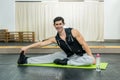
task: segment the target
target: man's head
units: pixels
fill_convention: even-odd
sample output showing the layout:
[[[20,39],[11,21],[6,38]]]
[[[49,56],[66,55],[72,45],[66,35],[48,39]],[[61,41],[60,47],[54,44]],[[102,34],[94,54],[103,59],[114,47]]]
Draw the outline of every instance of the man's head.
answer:
[[[64,18],[61,17],[57,17],[53,20],[54,24],[54,25],[57,31],[60,32],[63,30],[63,26],[65,25]]]
[[[54,25],[55,23],[55,22],[60,21],[62,21],[63,24],[66,24],[64,22],[64,18],[62,17],[56,17],[54,20]]]

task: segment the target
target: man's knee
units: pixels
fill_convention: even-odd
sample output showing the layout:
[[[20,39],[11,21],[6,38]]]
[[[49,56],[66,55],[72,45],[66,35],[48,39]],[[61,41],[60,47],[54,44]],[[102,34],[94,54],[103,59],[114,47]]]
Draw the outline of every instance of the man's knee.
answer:
[[[88,59],[87,60],[88,65],[89,64],[93,64],[94,62],[94,58],[91,56],[90,55]]]

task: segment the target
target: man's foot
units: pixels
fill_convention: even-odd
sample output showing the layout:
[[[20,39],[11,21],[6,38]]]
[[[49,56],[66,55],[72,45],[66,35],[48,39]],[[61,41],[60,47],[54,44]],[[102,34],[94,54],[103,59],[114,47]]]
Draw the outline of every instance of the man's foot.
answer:
[[[66,65],[67,65],[67,63],[68,59],[66,58],[62,60],[60,59],[55,59],[54,62],[55,64]]]
[[[24,52],[25,51],[21,51],[19,58],[17,63],[20,64],[26,64],[27,62],[27,58],[29,57],[25,57]]]

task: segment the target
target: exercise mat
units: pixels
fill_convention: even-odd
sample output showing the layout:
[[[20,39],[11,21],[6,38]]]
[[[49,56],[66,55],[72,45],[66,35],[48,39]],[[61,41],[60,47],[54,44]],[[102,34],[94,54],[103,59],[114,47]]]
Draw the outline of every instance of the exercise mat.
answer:
[[[17,64],[20,66],[36,66],[49,67],[54,67],[67,68],[76,68],[89,69],[95,69],[96,67],[96,65],[88,65],[76,66],[64,65],[60,65],[52,63],[46,63],[44,64]],[[106,69],[108,65],[108,63],[101,63],[100,66],[101,69]]]

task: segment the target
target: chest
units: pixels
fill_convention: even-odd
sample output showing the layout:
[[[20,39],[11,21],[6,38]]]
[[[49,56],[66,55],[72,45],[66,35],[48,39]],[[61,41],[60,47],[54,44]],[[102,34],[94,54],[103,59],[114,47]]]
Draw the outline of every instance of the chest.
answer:
[[[64,42],[66,42],[66,35],[62,36],[60,36],[61,40]]]

